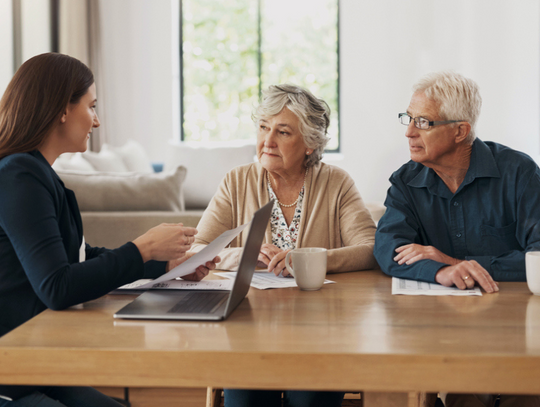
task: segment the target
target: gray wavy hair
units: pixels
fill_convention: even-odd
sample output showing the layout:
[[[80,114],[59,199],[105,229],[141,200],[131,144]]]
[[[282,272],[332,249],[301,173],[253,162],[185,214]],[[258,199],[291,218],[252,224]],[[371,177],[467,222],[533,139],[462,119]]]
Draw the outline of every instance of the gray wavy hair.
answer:
[[[312,154],[305,156],[304,166],[309,167],[319,163],[322,158],[325,147],[329,140],[327,133],[330,121],[330,109],[328,105],[324,100],[316,98],[310,91],[301,87],[290,84],[282,84],[280,85],[271,85],[267,90],[263,91],[263,100],[253,113],[252,118],[256,124],[260,119],[271,117],[277,115],[286,107],[297,116],[299,123],[299,129],[305,144],[308,148],[313,149]]]
[[[482,102],[478,85],[472,80],[452,71],[443,71],[429,74],[420,79],[413,87],[414,92],[423,92],[428,98],[432,99],[439,104],[439,114],[442,120],[462,120],[468,122],[471,126],[471,130],[467,138],[467,140],[471,145],[476,138],[475,129],[476,122],[480,113]]]

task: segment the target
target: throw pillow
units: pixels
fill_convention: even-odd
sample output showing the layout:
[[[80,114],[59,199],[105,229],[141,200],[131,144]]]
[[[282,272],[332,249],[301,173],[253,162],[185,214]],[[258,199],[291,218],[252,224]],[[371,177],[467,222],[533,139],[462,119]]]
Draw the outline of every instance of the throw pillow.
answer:
[[[61,155],[60,155],[52,166],[56,170],[78,171],[85,172],[92,172],[96,169],[85,159],[81,153],[66,153]]]
[[[130,140],[120,147],[114,147],[107,144],[104,144],[101,151],[111,151],[117,154],[122,160],[127,170],[131,172],[152,173],[154,171],[149,158],[143,146],[139,143],[133,140]]]
[[[148,174],[134,173],[105,173],[101,172],[87,173],[64,171],[56,171],[67,188],[73,190],[78,202],[80,211],[184,211],[183,185],[187,171],[185,167],[179,166],[175,170],[165,172]]]
[[[103,149],[98,153],[90,151],[83,153],[83,157],[94,167],[96,171],[105,172],[129,172],[120,155],[113,151],[105,149]]]
[[[168,155],[165,166],[165,171],[174,168],[178,165],[182,165],[189,169],[189,174],[184,185],[184,191],[187,209],[200,208],[206,208],[211,199],[216,192],[221,181],[228,171],[237,166],[253,162],[256,153],[255,144],[233,146],[232,145],[211,147],[195,146],[186,143],[180,144],[172,144],[167,153]]]

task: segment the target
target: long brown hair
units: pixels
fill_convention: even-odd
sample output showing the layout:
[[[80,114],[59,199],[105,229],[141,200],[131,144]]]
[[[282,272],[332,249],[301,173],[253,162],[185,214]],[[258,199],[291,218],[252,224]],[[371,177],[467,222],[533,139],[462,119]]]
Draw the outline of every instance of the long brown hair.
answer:
[[[0,159],[11,154],[31,151],[37,149],[59,122],[68,105],[78,103],[94,82],[93,74],[87,66],[75,58],[66,55],[55,53],[46,53],[34,57],[28,60],[19,68],[10,82],[0,102]]]

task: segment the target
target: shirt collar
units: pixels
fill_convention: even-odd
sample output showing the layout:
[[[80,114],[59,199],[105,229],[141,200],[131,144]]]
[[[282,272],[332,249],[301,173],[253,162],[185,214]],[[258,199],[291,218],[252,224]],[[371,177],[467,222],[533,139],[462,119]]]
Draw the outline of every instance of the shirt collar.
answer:
[[[500,178],[500,173],[491,149],[482,141],[479,139],[475,139],[472,149],[471,156],[471,162],[464,181],[465,183],[469,178],[471,183],[476,178],[490,177],[495,178]]]
[[[489,177],[500,178],[500,174],[494,157],[489,147],[477,137],[473,143],[472,147],[470,164],[464,180],[460,186],[459,191],[465,186],[473,182],[477,178]],[[452,195],[446,186],[433,170],[427,167],[423,166],[422,170],[406,185],[418,188],[427,188],[433,195],[445,196]]]

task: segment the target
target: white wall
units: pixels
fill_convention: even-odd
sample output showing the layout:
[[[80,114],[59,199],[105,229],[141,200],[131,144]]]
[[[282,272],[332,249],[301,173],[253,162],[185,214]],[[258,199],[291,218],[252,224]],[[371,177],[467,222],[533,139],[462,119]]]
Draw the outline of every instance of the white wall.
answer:
[[[540,6],[538,0],[461,0],[445,1],[423,0],[341,0],[341,77],[342,135],[344,160],[339,164],[353,176],[364,199],[383,201],[389,184],[387,180],[391,173],[408,160],[408,148],[404,134],[406,129],[397,122],[397,113],[405,111],[410,100],[412,84],[423,75],[432,71],[452,69],[478,81],[483,99],[483,108],[477,127],[477,134],[481,139],[499,142],[527,153],[540,162],[539,95]]]
[[[22,63],[34,56],[51,50],[51,44],[50,17],[51,13],[49,0],[21,0],[21,31],[22,53]]]
[[[12,16],[12,0],[0,0],[0,78],[0,95],[3,94],[13,74],[13,29],[12,25],[13,21]]]
[[[158,160],[163,158],[173,131],[173,56],[171,52],[172,34],[171,1],[161,0],[100,0],[104,70],[107,90],[106,95],[98,95],[98,103],[102,98],[107,112],[107,137],[112,145],[121,145],[129,139],[134,139],[144,144],[151,159]]]
[[[48,0],[21,0],[21,57],[23,62],[35,55],[50,51],[51,47],[50,26],[50,4]],[[4,92],[14,73],[13,48],[13,29],[12,0],[0,0],[0,98]]]
[[[423,75],[431,71],[452,69],[476,80],[480,86],[484,102],[477,130],[480,139],[497,141],[530,154],[535,160],[540,161],[539,95],[540,3],[536,0],[406,0],[341,0],[341,120],[343,160],[334,162],[346,169],[354,178],[365,200],[383,202],[391,173],[408,160],[408,150],[403,127],[397,122],[397,113],[405,111],[409,102],[412,84]],[[154,160],[163,159],[169,140],[177,129],[178,114],[171,102],[177,84],[173,78],[172,29],[173,8],[170,1],[134,0],[102,1],[104,52],[107,76],[108,133],[114,144],[121,144],[130,137],[143,143]]]

